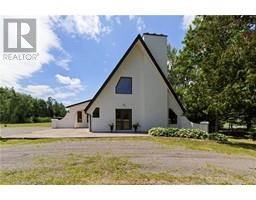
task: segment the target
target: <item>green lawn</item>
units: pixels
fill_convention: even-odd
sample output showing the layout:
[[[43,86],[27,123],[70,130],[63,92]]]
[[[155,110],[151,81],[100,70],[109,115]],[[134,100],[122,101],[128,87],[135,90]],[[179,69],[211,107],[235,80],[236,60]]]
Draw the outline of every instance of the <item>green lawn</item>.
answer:
[[[174,175],[167,172],[155,173],[144,171],[142,166],[131,162],[125,157],[119,156],[118,157],[112,156],[106,156],[99,155],[88,157],[72,154],[64,159],[53,159],[45,157],[40,157],[35,159],[35,163],[40,167],[32,169],[20,171],[5,171],[0,173],[0,184],[235,184],[233,183],[242,184],[253,184],[253,181],[249,178],[238,175],[213,166],[204,166],[211,171],[208,176],[198,174],[190,176]]]
[[[0,138],[0,147],[12,146],[16,145],[29,144],[35,144],[46,143],[60,141],[65,139],[59,138],[54,138],[38,139],[10,139]]]
[[[171,147],[183,147],[187,149],[198,150],[207,151],[211,151],[219,153],[234,155],[243,155],[256,157],[256,141],[254,141],[246,139],[229,139],[227,143],[219,143],[215,141],[207,140],[198,140],[194,139],[176,138],[154,137],[150,139],[157,142],[158,142],[162,144],[167,145]]]
[[[50,127],[51,125],[51,123],[49,122],[46,122],[42,123],[26,123],[10,124],[1,124],[1,128],[5,128],[6,127],[11,128],[15,128],[30,127]]]

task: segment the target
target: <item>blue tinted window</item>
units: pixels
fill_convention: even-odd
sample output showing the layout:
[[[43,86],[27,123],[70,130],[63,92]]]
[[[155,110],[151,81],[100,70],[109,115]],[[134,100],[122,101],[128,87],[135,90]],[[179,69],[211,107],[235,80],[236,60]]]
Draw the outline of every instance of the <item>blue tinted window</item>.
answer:
[[[130,77],[121,77],[118,82],[116,86],[116,94],[132,94],[132,78]]]

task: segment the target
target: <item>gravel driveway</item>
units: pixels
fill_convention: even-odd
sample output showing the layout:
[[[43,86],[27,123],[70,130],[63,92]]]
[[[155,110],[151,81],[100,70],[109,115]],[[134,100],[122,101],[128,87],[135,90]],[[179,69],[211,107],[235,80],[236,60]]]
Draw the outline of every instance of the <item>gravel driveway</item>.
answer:
[[[0,136],[3,137],[15,137],[20,135],[24,136],[29,135],[34,132],[39,131],[45,130],[49,130],[52,128],[48,127],[13,127],[9,128],[0,128]]]
[[[33,138],[87,138],[104,137],[108,137],[106,138],[113,137],[139,137],[144,136],[142,137],[148,136],[147,134],[143,133],[133,133],[129,132],[125,133],[126,132],[118,133],[95,133],[89,132],[89,128],[62,128],[54,129],[45,127],[39,128],[41,127],[26,127],[20,128],[2,128],[1,131],[1,137],[6,138],[28,138],[26,139]]]
[[[109,156],[126,156],[131,161],[142,165],[144,171],[156,172],[167,171],[173,174],[191,175],[209,173],[212,165],[244,176],[250,176],[256,180],[256,158],[243,156],[235,156],[220,154],[212,152],[200,151],[177,148],[171,148],[152,141],[140,140],[131,140],[123,138],[118,140],[112,139],[87,139],[71,141],[61,141],[48,143],[24,145],[19,145],[0,148],[1,158],[1,170],[16,169],[25,169],[33,167],[36,167],[35,159],[43,157],[58,159],[64,158],[70,154],[76,154],[86,156],[90,156],[98,154]]]

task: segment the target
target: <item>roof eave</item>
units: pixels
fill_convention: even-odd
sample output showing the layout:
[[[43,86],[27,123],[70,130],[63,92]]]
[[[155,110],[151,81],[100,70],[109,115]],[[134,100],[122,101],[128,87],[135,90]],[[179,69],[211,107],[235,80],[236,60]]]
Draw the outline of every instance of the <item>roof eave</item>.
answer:
[[[77,103],[66,106],[66,108],[68,108],[79,105],[85,103],[90,102],[92,100],[90,99],[88,100]]]

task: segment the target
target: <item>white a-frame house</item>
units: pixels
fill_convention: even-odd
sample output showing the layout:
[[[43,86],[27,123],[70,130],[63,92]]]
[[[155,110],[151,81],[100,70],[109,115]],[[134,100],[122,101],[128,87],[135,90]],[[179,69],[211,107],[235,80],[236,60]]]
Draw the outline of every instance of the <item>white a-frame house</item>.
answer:
[[[204,130],[208,129],[207,123],[196,124],[189,121],[184,115],[184,109],[182,105],[167,79],[167,35],[144,33],[143,36],[138,35],[99,90],[91,100],[68,106],[69,111],[65,117],[61,120],[53,120],[52,123],[53,128],[72,127],[88,127],[91,132],[110,132],[110,124],[113,124],[113,132],[133,131],[133,124],[139,124],[138,131],[144,132],[153,127],[169,127],[192,128],[199,128]]]

